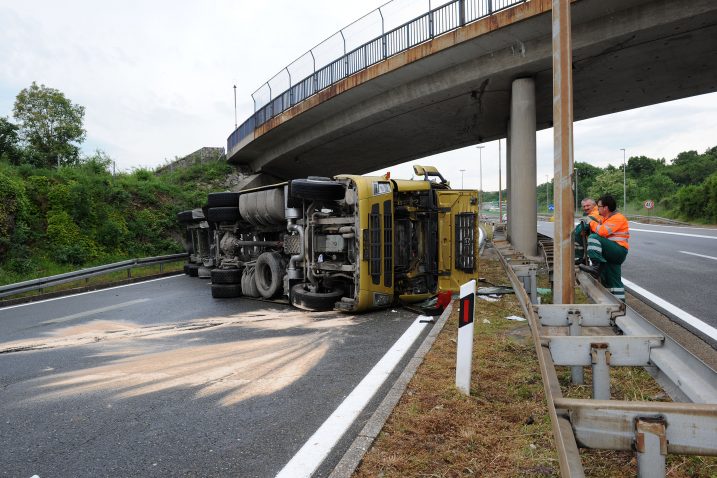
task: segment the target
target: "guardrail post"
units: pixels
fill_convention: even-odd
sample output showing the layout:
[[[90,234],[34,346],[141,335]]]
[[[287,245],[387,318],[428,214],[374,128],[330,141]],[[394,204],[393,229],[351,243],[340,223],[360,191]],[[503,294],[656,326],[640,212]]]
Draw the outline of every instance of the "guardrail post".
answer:
[[[458,332],[456,352],[456,386],[463,394],[470,395],[470,387],[472,368],[473,342],[474,336],[474,315],[475,293],[476,280],[472,280],[460,286],[460,307],[458,321]]]
[[[582,336],[581,327],[581,316],[579,312],[570,310],[572,311],[568,311],[568,319],[570,336]],[[571,383],[574,385],[584,385],[584,371],[582,366],[571,366]]]
[[[610,375],[609,371],[610,355],[607,343],[591,343],[591,350],[592,374],[593,386],[593,399],[600,400],[610,400]]]
[[[132,275],[131,277],[131,268],[128,268],[127,271],[127,279],[131,279]]]
[[[638,476],[641,478],[665,477],[665,461],[667,452],[666,427],[665,419],[661,417],[638,417],[635,422],[636,434],[635,445],[637,456]]]

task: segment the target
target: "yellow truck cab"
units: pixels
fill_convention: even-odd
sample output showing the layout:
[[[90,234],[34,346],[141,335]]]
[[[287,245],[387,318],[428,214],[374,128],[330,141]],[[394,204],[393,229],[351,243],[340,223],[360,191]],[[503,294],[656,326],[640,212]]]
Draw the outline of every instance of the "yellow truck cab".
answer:
[[[478,264],[478,192],[474,190],[453,190],[433,166],[413,166],[418,180],[396,180],[386,176],[339,175],[332,178],[312,177],[236,193],[222,193],[221,200],[232,206],[217,206],[218,200],[210,195],[207,215],[215,230],[215,264],[219,267],[212,271],[212,292],[215,297],[244,295],[272,299],[286,297],[297,307],[312,310],[334,309],[349,312],[389,306],[398,301],[420,300],[442,291],[458,291],[461,284],[476,277]]]

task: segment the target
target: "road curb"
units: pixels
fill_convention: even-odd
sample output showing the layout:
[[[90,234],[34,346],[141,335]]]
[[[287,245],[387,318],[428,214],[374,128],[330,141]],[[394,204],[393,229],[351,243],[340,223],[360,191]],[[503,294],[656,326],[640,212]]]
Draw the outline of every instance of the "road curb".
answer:
[[[408,384],[413,377],[447,321],[453,308],[453,304],[449,304],[439,318],[435,325],[428,334],[378,407],[329,476],[329,478],[347,478],[351,476],[378,435],[406,389]]]

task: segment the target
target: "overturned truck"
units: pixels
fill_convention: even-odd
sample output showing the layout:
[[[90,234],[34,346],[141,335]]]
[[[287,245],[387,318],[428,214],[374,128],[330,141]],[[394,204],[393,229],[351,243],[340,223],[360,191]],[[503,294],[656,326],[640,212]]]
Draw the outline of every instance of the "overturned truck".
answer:
[[[211,193],[205,208],[207,220],[213,233],[212,255],[204,259],[206,265],[211,265],[212,295],[219,298],[245,296],[269,299],[287,298],[296,307],[312,310],[360,311],[392,305],[397,301],[413,301],[425,299],[441,291],[457,291],[462,284],[477,274],[478,238],[477,190],[453,190],[434,167],[414,166],[418,180],[394,180],[387,176],[338,175],[333,178],[311,177],[239,192]]]

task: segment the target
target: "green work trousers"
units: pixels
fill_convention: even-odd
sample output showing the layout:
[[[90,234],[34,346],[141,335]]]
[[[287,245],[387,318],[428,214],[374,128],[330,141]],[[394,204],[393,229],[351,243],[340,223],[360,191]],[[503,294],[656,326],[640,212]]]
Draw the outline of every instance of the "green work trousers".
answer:
[[[585,251],[582,237],[581,233],[583,229],[583,224],[578,224],[575,229],[573,235],[575,247],[575,259],[582,259]],[[590,232],[589,227],[586,223],[584,228],[589,235]]]
[[[625,300],[625,290],[621,278],[621,264],[625,261],[628,251],[626,248],[608,239],[593,233],[588,236],[588,255],[594,265],[601,262],[601,269],[600,280],[602,285],[617,298],[624,302]]]

